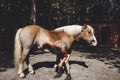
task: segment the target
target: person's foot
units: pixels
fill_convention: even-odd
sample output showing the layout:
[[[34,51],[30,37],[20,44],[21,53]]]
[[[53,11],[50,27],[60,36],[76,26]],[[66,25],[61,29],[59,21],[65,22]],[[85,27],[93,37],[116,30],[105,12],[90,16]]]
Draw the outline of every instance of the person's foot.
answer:
[[[54,78],[58,78],[62,76],[61,68],[57,67],[57,73],[54,77]]]
[[[54,76],[54,78],[58,78],[62,76],[62,74],[58,73]]]
[[[67,78],[66,76],[65,80],[72,80],[71,74],[67,74]]]

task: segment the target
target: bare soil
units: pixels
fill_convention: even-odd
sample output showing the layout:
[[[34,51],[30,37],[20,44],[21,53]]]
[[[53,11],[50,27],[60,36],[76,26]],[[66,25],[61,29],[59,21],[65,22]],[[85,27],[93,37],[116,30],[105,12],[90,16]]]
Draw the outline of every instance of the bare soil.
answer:
[[[119,63],[120,58],[113,59],[106,59],[106,57],[100,56],[102,57],[94,56],[97,54],[89,52],[75,51],[73,50],[71,54],[70,60],[71,70],[72,79],[75,80],[120,80],[120,74],[119,69],[120,67],[118,66],[116,67],[112,62],[115,62],[117,60]],[[26,78],[23,79],[19,78],[18,77],[14,68],[12,60],[12,57],[7,56],[3,55],[1,55],[0,64],[0,80],[64,80],[66,76],[66,73],[63,73],[62,77],[55,79],[54,76],[56,74],[54,66],[56,57],[56,55],[49,53],[43,53],[45,54],[41,54],[31,55],[30,58],[31,64],[32,64],[35,70],[35,74],[33,75],[29,74],[27,71],[26,63],[24,66],[24,71],[26,75]],[[111,60],[111,62],[109,61]]]

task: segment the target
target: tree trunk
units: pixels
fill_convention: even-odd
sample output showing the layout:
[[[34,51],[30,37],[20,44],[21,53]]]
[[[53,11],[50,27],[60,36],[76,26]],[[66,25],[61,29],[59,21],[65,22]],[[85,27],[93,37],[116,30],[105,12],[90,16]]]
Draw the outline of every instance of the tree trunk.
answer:
[[[31,15],[30,20],[31,24],[36,24],[36,0],[31,0]]]

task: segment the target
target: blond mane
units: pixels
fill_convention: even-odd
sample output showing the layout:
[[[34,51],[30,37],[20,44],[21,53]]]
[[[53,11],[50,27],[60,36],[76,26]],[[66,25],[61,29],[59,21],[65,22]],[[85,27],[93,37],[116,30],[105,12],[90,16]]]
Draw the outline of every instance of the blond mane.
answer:
[[[78,25],[66,25],[68,26],[64,26],[54,29],[56,31],[62,31],[62,30],[68,34],[69,35],[75,35],[81,32],[82,28],[82,26]]]

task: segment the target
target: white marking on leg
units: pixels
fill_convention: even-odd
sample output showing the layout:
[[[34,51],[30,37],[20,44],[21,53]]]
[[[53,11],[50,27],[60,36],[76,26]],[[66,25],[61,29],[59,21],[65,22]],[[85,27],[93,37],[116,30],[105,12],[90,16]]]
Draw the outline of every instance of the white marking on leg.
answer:
[[[34,74],[34,72],[33,68],[29,63],[28,68],[29,73]]]
[[[23,64],[21,62],[19,65],[18,74],[20,78],[24,78],[25,76],[26,75],[22,72],[23,68],[22,70],[23,67]]]
[[[54,67],[55,68],[59,65],[55,64]]]
[[[24,78],[25,76],[24,72],[23,74],[22,72],[19,76],[20,78]]]
[[[19,63],[18,75],[20,75],[22,72],[22,65],[23,67],[22,63]]]

